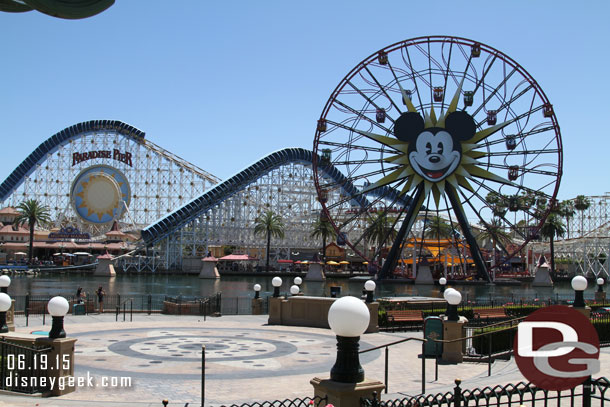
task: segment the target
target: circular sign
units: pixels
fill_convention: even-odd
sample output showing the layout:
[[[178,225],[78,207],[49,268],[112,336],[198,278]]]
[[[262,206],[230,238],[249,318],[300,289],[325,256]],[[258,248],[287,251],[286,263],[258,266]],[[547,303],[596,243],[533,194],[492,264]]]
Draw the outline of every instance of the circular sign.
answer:
[[[522,374],[533,384],[543,389],[558,391],[571,389],[580,384],[589,376],[599,371],[599,339],[595,328],[586,316],[573,308],[557,305],[543,308],[534,312],[518,325],[518,330],[514,342],[514,354],[517,365]]]
[[[83,219],[88,222],[98,224],[107,223],[120,218],[130,201],[130,188],[127,179],[123,173],[112,167],[104,165],[96,165],[85,169],[78,175],[73,183],[71,190],[71,198],[72,204],[77,214]]]

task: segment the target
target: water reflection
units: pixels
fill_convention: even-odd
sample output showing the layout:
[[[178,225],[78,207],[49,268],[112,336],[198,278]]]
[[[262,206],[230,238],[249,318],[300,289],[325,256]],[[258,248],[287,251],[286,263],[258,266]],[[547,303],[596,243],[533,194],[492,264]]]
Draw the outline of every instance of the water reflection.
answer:
[[[58,274],[52,275],[26,276],[22,275],[12,276],[12,282],[8,292],[12,295],[24,295],[28,293],[35,295],[49,294],[70,296],[75,294],[77,287],[81,286],[90,297],[101,284],[108,295],[119,294],[123,296],[149,294],[157,294],[195,296],[208,296],[220,291],[227,297],[242,297],[255,295],[252,286],[256,283],[261,284],[261,297],[270,296],[273,291],[271,280],[274,275],[248,276],[240,277],[228,276],[217,279],[199,279],[197,275],[130,274],[113,277],[95,277],[84,274]],[[541,300],[558,297],[567,299],[574,294],[568,282],[559,282],[553,287],[532,287],[529,283],[518,286],[491,286],[483,285],[471,286],[459,285],[454,287],[462,292],[465,301],[471,299],[514,299],[514,300],[539,298]],[[310,282],[304,281],[300,288],[305,295],[322,296],[330,296],[330,286],[341,286],[341,295],[350,295],[361,296],[365,280],[329,279],[325,282]],[[441,297],[439,286],[406,284],[390,281],[377,283],[376,296],[426,296]],[[283,281],[281,289],[282,295],[288,293],[293,281],[293,277],[282,277]],[[593,298],[596,285],[590,282],[585,294],[585,298]]]

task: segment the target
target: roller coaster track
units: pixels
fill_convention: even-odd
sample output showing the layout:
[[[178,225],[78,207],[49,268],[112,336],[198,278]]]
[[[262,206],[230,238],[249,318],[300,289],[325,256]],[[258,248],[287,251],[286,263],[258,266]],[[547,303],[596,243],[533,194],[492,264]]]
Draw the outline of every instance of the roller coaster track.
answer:
[[[13,192],[36,167],[36,165],[45,160],[49,154],[54,152],[60,146],[66,143],[68,140],[77,138],[85,133],[97,131],[114,131],[134,140],[170,160],[178,163],[183,167],[195,173],[213,183],[218,183],[220,180],[216,177],[178,157],[168,151],[145,139],[145,133],[138,129],[121,121],[111,120],[91,120],[93,121],[82,122],[66,128],[55,134],[42,143],[18,166],[15,169],[0,186],[0,201],[5,200],[7,196]]]
[[[145,245],[150,246],[165,238],[218,204],[229,198],[275,168],[291,163],[301,163],[305,165],[313,165],[313,152],[302,148],[286,148],[270,154],[224,181],[216,185],[195,199],[142,230],[142,238]],[[354,196],[352,203],[364,207],[368,207],[368,201],[346,177],[332,165],[324,166],[318,165],[318,169],[340,186],[348,196]],[[395,199],[406,207],[409,201],[399,196],[396,190],[387,187],[383,187],[367,192],[367,194],[376,195],[382,195],[390,199]]]

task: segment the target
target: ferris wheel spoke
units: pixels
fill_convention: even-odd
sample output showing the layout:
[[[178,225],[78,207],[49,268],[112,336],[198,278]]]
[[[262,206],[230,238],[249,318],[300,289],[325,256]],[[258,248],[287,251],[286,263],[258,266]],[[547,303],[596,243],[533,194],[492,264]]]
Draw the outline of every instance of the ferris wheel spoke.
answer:
[[[350,144],[349,148],[353,150],[358,150],[368,152],[370,152],[383,153],[388,151],[380,148],[366,146],[362,146]],[[325,140],[321,140],[317,143],[320,145],[332,147],[345,148],[346,146],[347,145],[343,143],[333,142]]]
[[[407,56],[407,60],[404,60],[404,56],[403,55],[403,60],[411,71],[412,75],[413,82],[415,87],[415,92],[418,96],[419,106],[423,106],[423,101],[422,103],[421,95],[419,91],[416,78],[421,75],[417,71],[417,74],[413,67],[411,60],[410,54],[408,48],[405,47],[404,50],[405,51]]]
[[[369,69],[368,66],[363,67],[366,71],[371,77],[382,92],[396,110],[400,116],[401,112],[402,113],[400,108],[396,105],[393,99],[387,93],[385,89],[379,82],[377,79]],[[388,116],[389,120],[394,124],[394,120],[390,117]]]
[[[382,144],[397,151],[400,151],[406,153],[406,149],[401,145],[404,144],[397,139],[365,131],[333,121],[327,120],[328,123],[340,128],[356,133],[369,139]]]
[[[349,85],[362,97],[371,105],[375,107],[378,110],[382,108],[377,104],[363,92],[350,81],[347,82],[348,86]],[[393,122],[393,121],[389,116],[388,118]]]
[[[335,100],[335,104],[336,103],[351,113],[367,121],[371,124],[379,128],[387,133],[391,133],[390,129],[382,125],[376,121],[371,119],[366,115],[362,114],[361,112],[354,109],[342,102],[338,100]]]
[[[482,76],[478,81],[475,86],[473,93],[476,94],[479,88],[485,81],[485,79],[498,57],[498,56],[494,54],[492,59],[488,67],[484,71]]]
[[[506,83],[515,72],[517,72],[516,68],[512,68],[514,69],[506,76],[504,78],[489,95],[485,98],[480,106],[473,112],[473,116],[478,114],[497,93]]]

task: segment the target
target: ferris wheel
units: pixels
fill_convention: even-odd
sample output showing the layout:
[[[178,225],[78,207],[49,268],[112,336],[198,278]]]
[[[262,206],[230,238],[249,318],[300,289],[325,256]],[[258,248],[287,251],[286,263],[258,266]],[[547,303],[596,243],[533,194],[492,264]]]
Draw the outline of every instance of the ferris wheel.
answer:
[[[488,270],[498,268],[510,261],[538,231],[555,203],[562,171],[562,146],[559,128],[553,108],[539,85],[519,64],[503,53],[485,44],[462,38],[442,36],[413,38],[391,45],[367,57],[348,73],[332,93],[318,121],[314,144],[314,180],[324,212],[346,244],[372,265],[377,265],[381,278],[406,265],[414,269],[421,264],[459,265],[465,270],[470,262],[480,277],[489,279]],[[324,175],[338,169],[345,177],[338,181]],[[490,261],[490,250],[481,250],[481,243],[491,246],[493,254]]]

